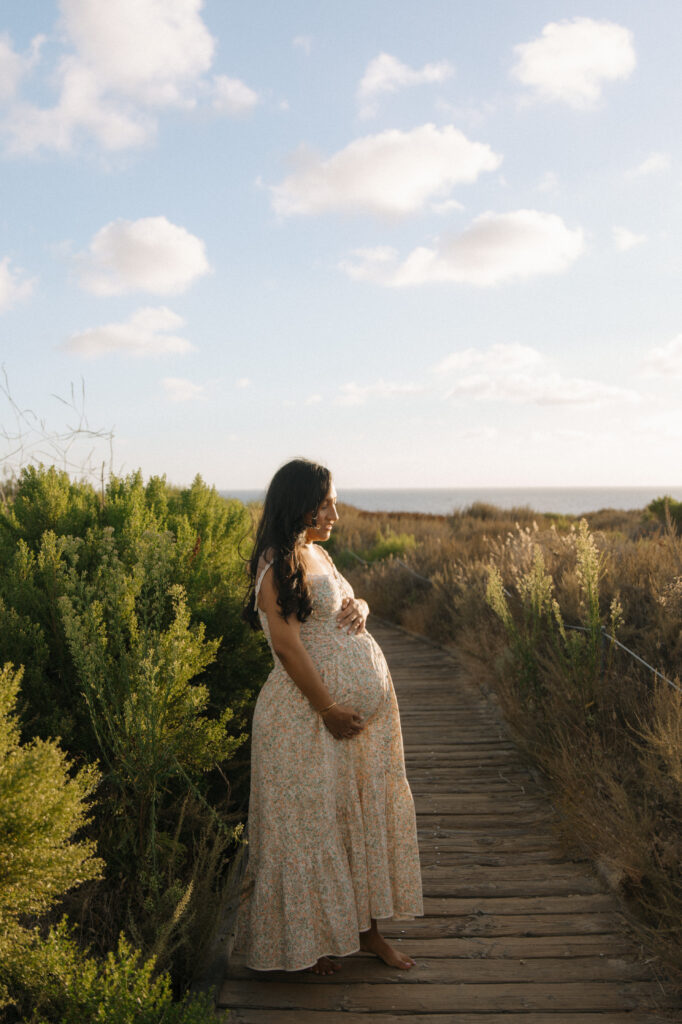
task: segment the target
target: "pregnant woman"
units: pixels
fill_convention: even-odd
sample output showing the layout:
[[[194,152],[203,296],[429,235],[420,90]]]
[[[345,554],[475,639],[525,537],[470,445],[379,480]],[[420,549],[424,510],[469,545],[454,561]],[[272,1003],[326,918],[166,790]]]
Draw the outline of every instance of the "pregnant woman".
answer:
[[[246,953],[246,964],[254,970],[305,970],[331,975],[342,966],[331,958],[363,949],[399,969],[409,969],[416,961],[393,948],[378,931],[378,919],[406,920],[424,914],[414,804],[406,777],[398,706],[388,667],[380,649],[365,627],[368,611],[318,542],[328,541],[337,518],[335,489],[328,469],[299,458],[283,466],[274,477],[267,492],[250,565],[252,586],[245,615],[256,628],[262,627],[273,653],[274,667],[258,696],[253,721],[247,866],[239,904],[236,949]]]

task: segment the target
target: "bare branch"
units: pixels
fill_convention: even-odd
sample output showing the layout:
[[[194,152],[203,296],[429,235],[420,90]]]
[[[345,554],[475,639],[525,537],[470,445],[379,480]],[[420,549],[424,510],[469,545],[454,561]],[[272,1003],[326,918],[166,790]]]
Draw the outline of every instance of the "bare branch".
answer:
[[[66,399],[56,394],[50,395],[73,414],[62,429],[53,429],[31,409],[22,407],[12,395],[5,366],[1,367],[0,394],[0,500],[4,501],[12,491],[22,468],[28,465],[44,464],[56,465],[77,479],[100,483],[104,478],[106,464],[110,475],[113,470],[113,430],[90,428],[85,409],[85,384],[82,377],[78,393],[72,381],[70,385],[70,397]],[[108,458],[103,458],[101,450],[104,444],[108,452]]]

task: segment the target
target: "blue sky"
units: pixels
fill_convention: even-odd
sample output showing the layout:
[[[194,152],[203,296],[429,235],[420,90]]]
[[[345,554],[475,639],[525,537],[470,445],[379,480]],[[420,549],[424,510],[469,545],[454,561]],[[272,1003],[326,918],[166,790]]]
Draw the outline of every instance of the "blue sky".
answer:
[[[261,488],[285,459],[302,454],[330,465],[339,487],[679,485],[682,432],[682,155],[679,3],[419,0],[236,4],[222,0],[10,0],[0,10],[0,357],[16,401],[61,430],[69,387],[84,381],[89,423],[114,431],[114,470],[165,473],[170,481],[187,484],[197,472],[220,488]],[[12,412],[5,400],[0,423],[11,430]]]

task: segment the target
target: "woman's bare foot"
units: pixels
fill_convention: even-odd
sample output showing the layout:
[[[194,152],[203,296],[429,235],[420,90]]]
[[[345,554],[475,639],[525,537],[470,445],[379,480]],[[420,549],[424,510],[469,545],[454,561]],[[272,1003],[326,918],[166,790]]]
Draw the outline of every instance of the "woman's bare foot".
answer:
[[[316,964],[305,969],[304,972],[311,972],[320,975],[330,975],[338,972],[341,968],[341,964],[334,961],[327,956],[323,956],[318,959]]]
[[[417,963],[413,958],[394,949],[379,932],[376,926],[376,922],[373,919],[371,929],[360,934],[360,946],[363,951],[374,953],[387,964],[405,970],[409,969]]]

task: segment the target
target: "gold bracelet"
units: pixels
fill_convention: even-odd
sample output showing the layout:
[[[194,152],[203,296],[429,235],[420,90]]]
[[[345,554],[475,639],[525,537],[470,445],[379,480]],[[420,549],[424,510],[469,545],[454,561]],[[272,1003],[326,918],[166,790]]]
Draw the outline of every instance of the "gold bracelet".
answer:
[[[330,710],[335,706],[337,706],[337,702],[334,702],[324,709],[321,709],[319,712],[320,715],[323,716]]]

